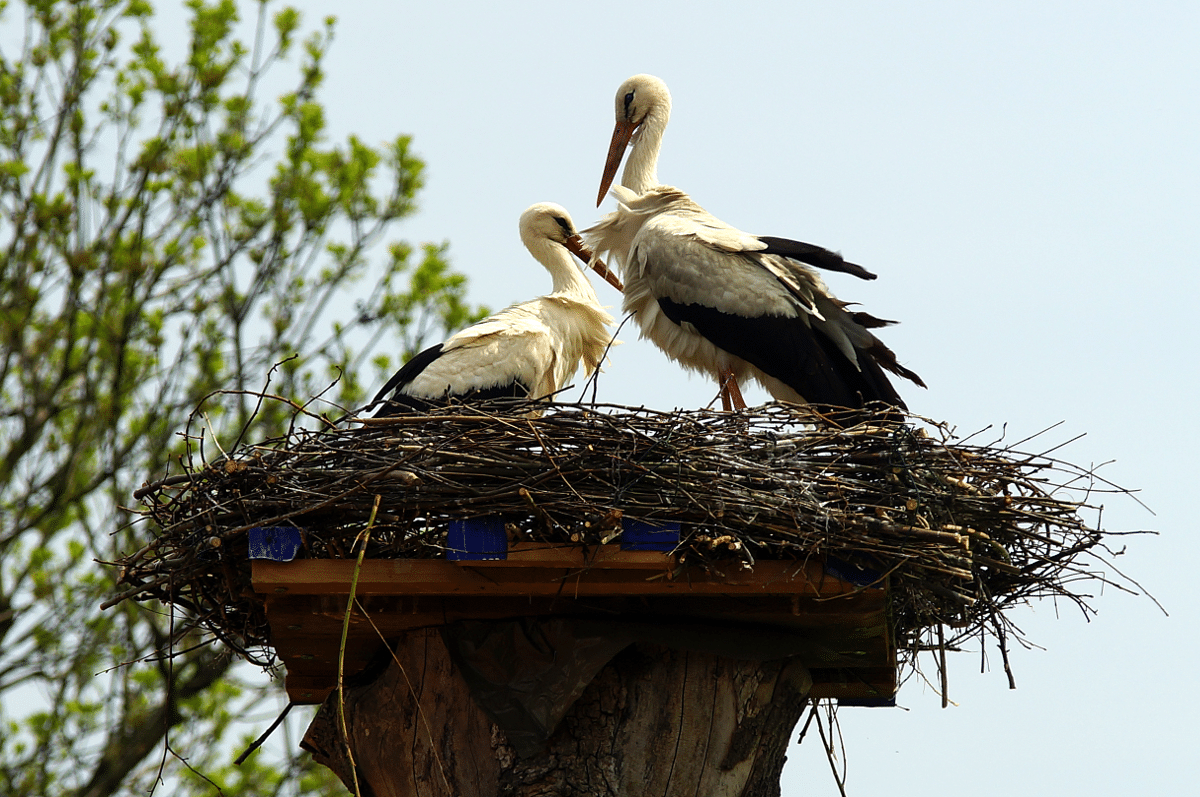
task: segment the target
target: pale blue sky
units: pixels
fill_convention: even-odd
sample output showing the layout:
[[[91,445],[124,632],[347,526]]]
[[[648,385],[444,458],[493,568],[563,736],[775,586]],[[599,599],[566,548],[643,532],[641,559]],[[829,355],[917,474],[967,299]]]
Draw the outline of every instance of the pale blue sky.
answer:
[[[593,204],[613,122],[613,94],[624,77],[647,71],[666,80],[675,101],[658,174],[726,221],[752,232],[797,238],[833,248],[880,275],[872,284],[832,274],[834,292],[902,325],[885,331],[885,340],[930,386],[900,386],[913,410],[968,431],[1006,423],[1014,441],[1063,420],[1035,449],[1088,433],[1060,454],[1081,465],[1116,459],[1102,473],[1141,494],[1157,516],[1120,497],[1105,502],[1104,524],[1111,529],[1157,528],[1161,537],[1132,539],[1120,565],[1155,593],[1171,613],[1110,589],[1094,601],[1100,615],[1089,625],[1071,607],[1040,603],[1015,619],[1045,651],[1015,651],[1016,692],[997,668],[981,673],[978,653],[951,657],[951,709],[915,680],[900,692],[901,709],[842,710],[851,794],[1106,795],[1177,793],[1194,777],[1198,606],[1190,570],[1199,558],[1193,506],[1199,444],[1193,411],[1198,379],[1194,309],[1200,294],[1200,6],[1194,2],[962,2],[594,3],[316,2],[298,2],[312,23],[328,12],[340,17],[323,96],[334,137],[355,133],[374,144],[408,132],[429,167],[420,213],[397,231],[410,240],[449,240],[454,265],[471,276],[471,299],[498,307],[548,291],[548,276],[524,253],[517,236],[517,215],[535,200],[562,203],[582,228],[600,217]],[[600,400],[661,408],[702,406],[716,393],[707,380],[682,374],[628,326],[600,383]],[[819,797],[838,794],[815,738],[791,753],[783,793]],[[619,306],[616,292],[598,283],[600,299]]]

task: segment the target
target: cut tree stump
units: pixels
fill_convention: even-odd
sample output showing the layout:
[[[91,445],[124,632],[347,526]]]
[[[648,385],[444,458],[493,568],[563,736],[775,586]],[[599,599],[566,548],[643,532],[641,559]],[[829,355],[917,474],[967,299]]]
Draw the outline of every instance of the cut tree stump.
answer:
[[[336,691],[328,695],[302,742],[318,762],[330,767],[353,792],[356,780],[346,750],[350,750],[357,768],[357,785],[362,797],[628,797],[642,794],[719,797],[765,797],[779,794],[779,779],[795,725],[805,709],[812,682],[809,670],[795,658],[755,662],[640,642],[630,645],[604,666],[567,713],[539,753],[521,756],[477,705],[437,629],[427,628],[405,632],[396,645],[394,660],[374,681],[345,689],[345,719],[349,738],[342,740]]]

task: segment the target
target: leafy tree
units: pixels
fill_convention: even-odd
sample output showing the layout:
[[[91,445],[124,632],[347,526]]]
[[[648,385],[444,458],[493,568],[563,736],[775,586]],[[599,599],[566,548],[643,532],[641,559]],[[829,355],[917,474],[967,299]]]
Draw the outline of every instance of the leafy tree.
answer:
[[[208,424],[236,432],[252,422],[257,436],[278,435],[287,419],[274,401],[257,413],[251,391],[262,388],[302,401],[321,392],[344,407],[365,397],[358,375],[379,343],[411,355],[426,334],[457,327],[483,314],[465,303],[465,279],[448,268],[443,246],[391,244],[382,267],[367,258],[392,223],[412,213],[424,166],[403,136],[377,150],[353,137],[338,147],[324,141],[324,110],[316,98],[334,21],[304,38],[298,12],[260,1],[250,44],[239,41],[239,8],[233,0],[190,0],[187,55],[174,59],[156,37],[153,10],[144,0],[27,0],[19,12],[0,2],[0,501],[0,793],[11,795],[146,794],[162,772],[170,790],[212,794],[212,787],[166,750],[163,741],[230,794],[274,794],[290,782],[318,788],[330,780],[295,761],[230,770],[236,722],[262,699],[262,688],[240,681],[231,656],[213,645],[178,645],[174,660],[155,659],[180,626],[168,615],[125,603],[103,612],[97,606],[113,595],[115,574],[101,564],[142,546],[146,529],[132,526],[131,493],[143,480],[167,471],[189,411],[216,389],[235,391],[225,401],[206,404]],[[295,82],[275,103],[262,100],[282,79]],[[397,364],[379,355],[371,379]]]

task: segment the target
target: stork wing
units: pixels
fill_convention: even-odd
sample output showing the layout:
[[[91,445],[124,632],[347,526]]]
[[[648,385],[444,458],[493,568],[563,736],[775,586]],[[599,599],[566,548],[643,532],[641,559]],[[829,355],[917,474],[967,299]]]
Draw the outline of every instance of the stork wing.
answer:
[[[876,340],[831,297],[815,272],[768,252],[757,238],[727,226],[700,210],[674,208],[645,222],[635,238],[631,254],[663,312],[678,325],[689,325],[715,346],[746,361],[787,384],[809,402],[856,408],[876,399],[900,407],[905,406],[872,355]]]
[[[745,316],[768,315],[792,315],[799,311],[821,318],[813,296],[826,290],[815,274],[801,268],[789,268],[787,261],[762,255],[756,238],[719,221],[692,203],[695,210],[674,208],[645,222],[634,239],[631,249],[632,260],[640,265],[656,296],[667,296],[680,302],[703,304]]]
[[[478,390],[482,388],[519,382],[525,386],[527,393],[539,397],[555,390],[554,373],[558,355],[554,335],[541,317],[539,304],[550,300],[540,298],[510,307],[459,332],[446,341],[441,358],[422,374],[420,387],[427,389],[445,382],[452,385],[452,393],[457,393],[460,387]]]
[[[378,392],[375,397],[365,409],[369,409],[382,401],[384,397],[408,384],[441,355],[443,344],[439,343],[422,351],[406,362],[385,384]],[[378,414],[382,415],[391,414],[381,410]]]
[[[764,315],[792,316],[800,312],[817,312],[810,296],[806,298],[804,288],[788,275],[768,267],[768,258],[748,257],[741,252],[714,245],[696,230],[698,226],[675,214],[662,214],[645,223],[634,240],[630,254],[636,273],[640,273],[652,295],[658,298],[667,298],[679,303],[707,306],[720,311],[749,318]]]
[[[816,245],[780,237],[751,235],[729,225],[709,213],[681,192],[671,188],[672,193],[660,193],[659,204],[670,204],[670,211],[673,215],[690,220],[696,225],[694,233],[711,245],[732,252],[741,251],[780,256],[826,270],[847,273],[866,280],[876,279],[877,275],[856,264],[845,260],[840,254]]]
[[[827,270],[850,274],[865,280],[875,280],[877,275],[854,263],[847,261],[839,254],[819,246],[784,238],[769,236],[757,236],[756,240],[765,246],[757,251],[766,254],[777,255]]]
[[[846,358],[830,338],[813,328],[804,317],[765,316],[750,318],[723,313],[713,308],[692,304],[681,304],[661,298],[658,303],[667,317],[679,324],[689,324],[714,345],[752,364],[763,372],[785,383],[810,403],[834,406],[859,408],[869,401],[879,400],[904,408],[903,402],[873,359],[861,358],[862,370]]]
[[[390,378],[369,406],[373,406],[390,395],[390,401],[376,413],[377,417],[391,414],[405,407],[423,409],[452,397],[478,399],[510,397],[542,396],[555,391],[554,372],[559,356],[551,336],[530,302],[510,307],[462,330],[444,342],[424,350],[406,363]]]
[[[474,336],[452,349],[444,350],[441,357],[421,374],[420,378],[413,382],[412,388],[441,393],[447,390],[453,395],[470,390],[476,390],[515,383],[524,384],[526,393],[552,392],[552,387],[547,391],[542,383],[552,379],[556,353],[548,335],[537,329],[512,329]]]

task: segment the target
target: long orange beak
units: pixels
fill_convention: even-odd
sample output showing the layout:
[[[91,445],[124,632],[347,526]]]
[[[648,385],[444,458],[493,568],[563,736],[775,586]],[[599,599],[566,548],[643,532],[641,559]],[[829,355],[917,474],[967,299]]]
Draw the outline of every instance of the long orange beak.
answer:
[[[597,202],[597,207],[602,203],[614,179],[630,140],[637,126],[631,122],[624,120],[618,120],[615,125],[605,166]]]
[[[596,256],[583,242],[577,234],[568,238],[566,242],[567,248],[582,261],[593,268],[603,279],[619,291],[623,293],[623,286],[619,278],[600,260]]]

